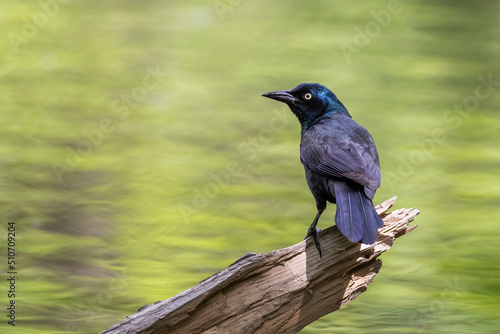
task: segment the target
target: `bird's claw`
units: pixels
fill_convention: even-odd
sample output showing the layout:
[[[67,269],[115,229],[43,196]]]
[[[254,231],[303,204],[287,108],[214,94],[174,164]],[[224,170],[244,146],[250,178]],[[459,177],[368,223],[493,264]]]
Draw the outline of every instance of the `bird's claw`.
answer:
[[[320,257],[320,258],[322,257],[322,253],[320,244],[318,236],[318,233],[322,231],[320,230],[322,229],[318,228],[317,229],[311,226],[310,228],[309,226],[308,232],[304,240],[308,238],[310,236],[312,236],[317,249],[318,249]]]

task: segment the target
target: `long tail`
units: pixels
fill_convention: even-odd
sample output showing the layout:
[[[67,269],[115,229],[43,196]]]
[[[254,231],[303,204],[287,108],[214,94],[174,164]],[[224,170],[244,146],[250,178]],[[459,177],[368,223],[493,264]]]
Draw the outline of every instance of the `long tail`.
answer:
[[[372,244],[376,241],[378,233],[378,228],[383,227],[383,221],[376,211],[371,200],[365,194],[362,186],[353,185],[340,181],[335,181],[333,185],[336,199],[336,204],[337,208],[335,218],[335,222],[342,234],[351,242],[361,242],[365,244]]]

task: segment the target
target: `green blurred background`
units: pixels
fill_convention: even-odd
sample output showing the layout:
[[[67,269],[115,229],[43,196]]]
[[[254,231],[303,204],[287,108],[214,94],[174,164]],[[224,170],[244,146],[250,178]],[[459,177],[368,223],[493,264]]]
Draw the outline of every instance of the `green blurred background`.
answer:
[[[384,181],[375,198],[376,204],[397,194],[396,207],[418,207],[422,212],[415,222],[420,228],[396,242],[395,247],[382,257],[384,266],[367,291],[349,305],[307,326],[301,333],[497,333],[500,326],[500,227],[500,116],[500,1],[271,1],[68,1],[44,0],[40,1],[5,1],[0,5],[1,41],[0,198],[2,211],[1,256],[5,258],[7,221],[17,222],[17,327],[6,325],[7,288],[5,260],[2,272],[2,333],[96,333],[134,313],[140,306],[169,298],[221,270],[247,252],[266,252],[300,242],[315,214],[315,204],[305,182],[299,159],[299,124],[285,106],[261,97],[263,92],[291,88],[302,82],[320,82],[334,91],[357,121],[369,129],[378,146]],[[319,222],[322,229],[332,225],[335,210],[332,204]]]

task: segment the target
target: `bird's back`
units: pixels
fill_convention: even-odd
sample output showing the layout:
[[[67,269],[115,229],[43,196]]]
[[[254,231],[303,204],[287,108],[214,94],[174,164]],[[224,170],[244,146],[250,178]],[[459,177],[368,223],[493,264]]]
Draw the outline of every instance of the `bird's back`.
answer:
[[[369,132],[350,117],[348,113],[330,113],[318,119],[307,129],[302,134],[301,145],[314,144],[333,144],[351,141],[358,143],[364,146],[368,146],[374,144],[373,140]]]
[[[363,185],[367,196],[372,199],[376,190],[380,185],[380,171],[378,155],[374,141],[368,131],[352,119],[348,113],[332,113],[324,116],[315,121],[311,126],[302,133],[301,144],[301,160],[303,164],[312,170],[328,178],[336,178],[345,179]]]

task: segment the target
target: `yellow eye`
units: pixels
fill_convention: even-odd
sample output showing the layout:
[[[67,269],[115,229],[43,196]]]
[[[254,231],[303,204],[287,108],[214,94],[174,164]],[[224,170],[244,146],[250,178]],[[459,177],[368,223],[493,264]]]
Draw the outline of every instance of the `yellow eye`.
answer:
[[[309,92],[305,93],[304,92],[303,98],[306,100],[310,100],[312,98],[312,94]]]

